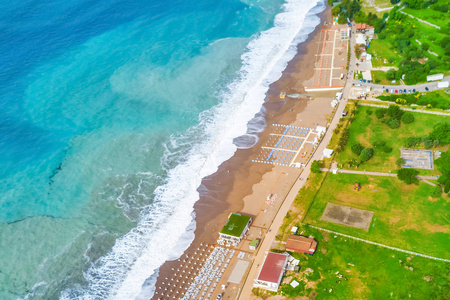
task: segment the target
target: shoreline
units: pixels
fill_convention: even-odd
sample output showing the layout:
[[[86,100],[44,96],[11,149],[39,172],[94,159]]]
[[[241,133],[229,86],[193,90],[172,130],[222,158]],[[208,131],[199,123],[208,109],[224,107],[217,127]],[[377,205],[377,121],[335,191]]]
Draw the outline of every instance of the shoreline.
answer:
[[[263,182],[271,181],[277,176],[276,183],[279,185],[292,186],[301,170],[294,168],[289,168],[289,175],[280,179],[280,168],[270,164],[263,164],[251,162],[252,158],[259,152],[261,147],[267,140],[270,135],[270,128],[272,123],[290,124],[299,120],[299,115],[303,112],[308,115],[308,108],[313,100],[309,99],[304,95],[297,99],[279,99],[280,91],[289,94],[296,93],[305,94],[303,83],[313,76],[316,51],[317,47],[316,43],[320,32],[324,27],[324,21],[329,21],[329,7],[318,14],[320,22],[306,40],[297,46],[297,52],[293,59],[288,63],[280,79],[271,84],[263,106],[266,110],[264,117],[268,126],[258,136],[259,140],[257,144],[248,149],[238,149],[230,159],[222,163],[217,172],[203,179],[199,188],[200,198],[194,205],[196,227],[194,240],[179,259],[172,261],[167,261],[160,267],[157,281],[155,285],[157,291],[163,280],[171,277],[173,270],[178,269],[185,260],[206,244],[215,244],[218,237],[218,233],[231,212],[241,212],[254,218],[257,214],[254,203],[249,199]],[[312,127],[316,123],[304,117],[303,125]],[[152,299],[158,299],[156,293]]]

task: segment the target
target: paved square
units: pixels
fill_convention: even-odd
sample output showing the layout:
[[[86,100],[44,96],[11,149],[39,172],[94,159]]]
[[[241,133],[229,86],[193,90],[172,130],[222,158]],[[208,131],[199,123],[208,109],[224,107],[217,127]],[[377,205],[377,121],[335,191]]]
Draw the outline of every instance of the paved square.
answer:
[[[433,162],[433,155],[431,150],[413,149],[407,149],[403,148],[400,149],[401,153],[401,158],[405,159],[405,164],[401,166],[404,168],[427,169],[434,169]]]
[[[371,211],[364,210],[353,208],[348,206],[344,206],[332,203],[329,202],[326,207],[322,216],[321,219],[322,220],[339,224],[362,229],[368,231],[374,213]]]

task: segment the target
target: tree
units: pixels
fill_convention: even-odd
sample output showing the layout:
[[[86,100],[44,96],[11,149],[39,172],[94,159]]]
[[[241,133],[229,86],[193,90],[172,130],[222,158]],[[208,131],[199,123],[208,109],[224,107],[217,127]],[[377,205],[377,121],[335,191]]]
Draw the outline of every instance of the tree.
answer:
[[[403,158],[399,158],[396,160],[396,164],[399,168],[400,167],[405,164],[405,160]]]
[[[431,197],[436,198],[440,198],[442,193],[442,190],[440,186],[438,185],[437,185],[432,189],[431,196]]]
[[[419,182],[418,178],[416,177],[419,173],[419,171],[415,169],[407,168],[401,168],[398,172],[398,179],[405,182],[406,184],[410,184],[415,183],[413,184],[418,184]]]
[[[450,123],[440,123],[435,126],[433,130],[430,134],[429,136],[434,140],[439,140],[441,145],[445,145],[450,144]]]
[[[429,149],[433,147],[433,141],[430,137],[427,137],[423,138],[424,147],[427,149]]]
[[[386,113],[386,109],[382,108],[379,108],[375,110],[375,114],[378,119],[381,119],[385,117]]]
[[[444,183],[448,180],[450,180],[450,151],[445,151],[447,152],[442,152],[440,157],[435,161],[435,164],[437,168],[442,174],[442,175],[439,179],[442,184],[446,184]]]
[[[401,121],[405,124],[409,124],[414,122],[415,120],[414,116],[413,114],[408,112],[408,113],[403,114],[402,118],[401,116]]]
[[[374,150],[371,148],[366,148],[361,151],[360,157],[359,157],[361,162],[365,162],[369,160],[373,155],[374,154]]]
[[[364,148],[361,144],[357,143],[351,146],[351,151],[355,154],[359,156]]]
[[[403,111],[401,111],[400,107],[396,105],[389,105],[389,106],[386,112],[386,115],[391,117],[392,118],[396,118],[394,119],[400,120],[403,114]]]
[[[311,165],[311,172],[316,173],[321,173],[320,166],[321,168],[319,161],[315,160],[314,160]]]
[[[340,15],[337,22],[339,23],[337,24],[343,24],[347,23],[347,19],[342,15]]]
[[[450,189],[450,180],[446,180],[448,181],[445,183],[444,189],[444,193],[449,193]]]
[[[338,16],[341,11],[341,6],[339,5],[336,6],[331,9],[331,14],[334,16]]]
[[[400,121],[398,119],[390,117],[391,118],[385,119],[383,120],[383,124],[384,122],[389,128],[394,129],[399,128],[400,126]]]
[[[386,79],[389,80],[394,80],[395,78],[396,70],[392,68],[393,69],[389,69],[386,73]]]

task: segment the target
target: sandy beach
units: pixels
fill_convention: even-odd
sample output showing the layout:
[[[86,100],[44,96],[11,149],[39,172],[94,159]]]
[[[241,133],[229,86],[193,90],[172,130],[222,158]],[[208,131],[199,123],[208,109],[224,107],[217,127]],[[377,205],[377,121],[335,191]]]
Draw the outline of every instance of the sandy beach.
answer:
[[[332,109],[329,98],[318,95],[307,96],[304,90],[303,82],[309,79],[313,76],[319,37],[322,29],[326,28],[323,21],[329,21],[329,8],[320,14],[321,22],[307,40],[298,46],[298,53],[288,65],[280,79],[271,85],[264,106],[267,111],[266,115],[267,129],[260,135],[258,144],[251,148],[238,150],[232,158],[222,164],[216,173],[204,179],[199,189],[201,197],[194,207],[195,211],[197,228],[195,232],[195,239],[191,245],[178,260],[167,262],[161,267],[156,287],[156,293],[152,299],[161,299],[180,298],[187,289],[189,284],[193,280],[207,256],[212,250],[218,237],[218,232],[222,227],[230,213],[237,212],[251,216],[255,221],[253,225],[259,230],[249,233],[248,241],[253,237],[261,238],[265,234],[282,203],[303,169],[251,162],[261,152],[261,148],[270,138],[273,128],[272,124],[282,124],[314,128],[319,125],[326,126],[332,113]],[[291,94],[302,94],[298,99],[285,98],[280,100],[280,92]],[[266,203],[267,194],[277,194],[277,202],[271,205]],[[173,293],[167,286],[169,282],[173,282]],[[244,253],[246,248],[244,242],[240,247]],[[189,273],[183,272],[188,264],[190,269]],[[304,158],[305,162],[311,153],[307,153]],[[213,296],[219,292],[217,287]],[[218,284],[225,284],[222,279]],[[162,296],[162,291],[167,292]],[[225,277],[229,271],[225,271]]]

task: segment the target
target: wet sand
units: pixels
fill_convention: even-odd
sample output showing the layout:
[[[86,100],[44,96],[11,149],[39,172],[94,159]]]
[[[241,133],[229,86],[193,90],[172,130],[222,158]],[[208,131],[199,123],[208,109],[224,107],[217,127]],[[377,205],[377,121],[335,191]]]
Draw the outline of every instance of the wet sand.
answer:
[[[304,88],[302,83],[313,76],[315,57],[320,30],[324,28],[323,21],[329,19],[329,8],[320,15],[322,21],[306,41],[298,45],[298,53],[288,65],[280,79],[271,85],[264,106],[266,110],[265,118],[268,125],[265,131],[260,134],[258,144],[251,148],[238,150],[232,158],[222,164],[216,173],[203,179],[201,186],[199,187],[200,199],[194,206],[197,228],[195,232],[195,240],[179,260],[167,262],[161,267],[158,280],[156,285],[157,291],[164,287],[163,282],[167,282],[181,266],[196,256],[195,252],[201,251],[215,244],[220,230],[231,212],[240,212],[254,217],[258,214],[261,207],[260,201],[264,202],[267,192],[267,186],[275,181],[280,189],[288,191],[300,173],[300,169],[251,162],[269,137],[272,123],[287,124],[298,124],[302,126],[315,128],[318,122],[324,127],[326,122],[322,109],[330,111],[330,101],[322,101],[305,96]],[[290,94],[298,93],[304,95],[297,99],[280,98],[281,91]],[[184,281],[194,280],[195,272],[191,272]],[[152,299],[159,299],[156,293]],[[279,174],[289,174],[283,177]],[[259,197],[264,200],[254,200]]]

